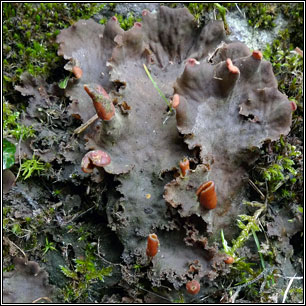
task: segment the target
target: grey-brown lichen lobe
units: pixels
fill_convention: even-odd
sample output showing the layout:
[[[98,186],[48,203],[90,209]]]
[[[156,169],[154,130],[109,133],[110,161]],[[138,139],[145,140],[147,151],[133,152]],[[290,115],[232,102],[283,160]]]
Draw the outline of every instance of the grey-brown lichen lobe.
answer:
[[[48,284],[48,273],[41,269],[38,263],[22,258],[15,258],[14,261],[15,266],[15,270],[11,272],[4,273],[3,278],[3,299],[4,303],[31,303],[41,298],[49,302],[53,300],[54,288]]]
[[[85,84],[99,84],[112,96],[117,98],[115,108],[119,126],[104,123],[97,129],[98,122],[85,132],[86,148],[92,150],[102,150],[108,152],[112,162],[103,168],[119,182],[117,189],[121,198],[108,194],[107,213],[110,227],[116,232],[125,248],[123,258],[129,265],[135,260],[146,262],[145,248],[147,236],[153,232],[159,233],[160,251],[153,260],[153,269],[149,270],[148,277],[154,285],[160,285],[162,280],[169,280],[177,289],[190,278],[190,266],[197,270],[200,278],[206,276],[212,279],[227,269],[214,241],[218,239],[221,229],[230,227],[238,215],[244,212],[243,200],[248,167],[256,158],[256,153],[249,151],[255,147],[259,148],[266,139],[274,140],[289,132],[291,121],[291,106],[287,98],[278,91],[276,81],[270,63],[254,57],[246,45],[239,42],[230,42],[227,38],[221,21],[212,22],[200,30],[187,9],[173,9],[162,7],[157,14],[145,12],[141,23],[136,23],[133,28],[125,32],[119,28],[116,19],[111,19],[105,27],[96,25],[91,21],[79,21],[75,27],[63,30],[58,39],[61,56],[78,62],[83,71],[83,76],[79,81],[70,83],[66,93],[72,100],[71,113],[79,114],[85,121],[95,113],[92,102],[81,87]],[[199,204],[195,190],[207,180],[213,181],[216,187],[218,201],[216,209],[205,211]],[[146,74],[143,64],[148,67],[153,78],[166,98],[178,93],[180,102],[176,110],[176,117],[172,116],[163,124],[167,111],[167,106]],[[193,157],[197,165],[185,178],[173,178],[172,174],[178,170],[179,162],[186,156]],[[127,104],[129,108],[127,113],[122,112],[120,106]],[[193,218],[198,218],[198,224],[191,225]],[[125,84],[120,90],[116,84]]]

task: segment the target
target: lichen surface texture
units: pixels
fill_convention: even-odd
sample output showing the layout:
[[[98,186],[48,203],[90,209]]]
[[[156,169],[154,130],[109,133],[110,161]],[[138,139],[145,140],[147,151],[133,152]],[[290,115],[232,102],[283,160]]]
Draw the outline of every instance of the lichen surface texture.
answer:
[[[92,100],[83,87],[95,88],[99,85],[104,88],[115,108],[115,115],[109,120],[98,119],[83,132],[80,141],[86,143],[81,158],[90,150],[102,150],[110,156],[111,162],[103,170],[114,177],[117,187],[108,191],[106,209],[109,226],[118,236],[124,247],[122,256],[126,264],[151,262],[152,266],[147,275],[153,285],[160,286],[163,280],[169,281],[177,289],[194,277],[194,270],[189,267],[195,262],[197,266],[196,278],[208,277],[211,281],[225,271],[224,256],[219,251],[215,242],[220,236],[221,229],[226,229],[229,238],[235,234],[235,218],[244,212],[244,186],[248,183],[247,170],[256,159],[260,146],[267,140],[275,140],[289,132],[291,123],[291,107],[288,98],[278,91],[271,64],[240,42],[231,42],[226,37],[223,22],[214,21],[199,29],[187,9],[172,9],[162,6],[158,13],[143,12],[143,20],[127,31],[121,29],[116,18],[111,18],[104,27],[91,20],[81,20],[58,35],[59,54],[69,61],[65,68],[71,71],[74,66],[80,67],[83,73],[81,78],[70,81],[65,94],[71,98],[70,113],[85,122],[96,114]],[[203,208],[196,194],[198,187],[208,181],[214,181],[217,198],[217,207],[211,210]],[[159,252],[153,259],[148,259],[146,253],[147,236],[154,232],[159,238]],[[179,95],[179,106],[171,111],[146,73],[145,64],[163,95],[170,101],[175,93]],[[192,168],[186,176],[179,175],[179,162],[187,157],[192,162]]]

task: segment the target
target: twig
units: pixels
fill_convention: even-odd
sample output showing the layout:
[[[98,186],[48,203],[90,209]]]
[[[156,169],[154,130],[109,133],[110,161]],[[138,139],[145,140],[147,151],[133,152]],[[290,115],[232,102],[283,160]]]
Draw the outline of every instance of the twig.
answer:
[[[267,205],[269,196],[269,189],[267,180],[265,180],[266,190],[265,204]]]
[[[210,295],[206,295],[208,296],[203,296],[199,298],[200,301],[204,301],[206,299],[210,297]],[[195,299],[193,299],[192,302],[197,300]]]
[[[292,277],[291,277],[287,287],[285,291],[284,296],[282,302],[283,303],[285,303],[288,293],[293,282],[295,278],[296,274]]]
[[[293,276],[293,277],[284,276],[279,274],[275,274],[275,276],[280,277],[287,279],[291,279],[298,280],[305,278],[303,277],[297,277]]]
[[[97,248],[97,252],[99,252],[94,254],[96,255],[100,258],[105,262],[110,265],[115,265],[123,267],[122,266],[122,264],[118,263],[114,263],[107,260],[101,255],[100,250],[100,238],[98,238]]]
[[[230,297],[229,302],[230,303],[235,303],[235,301],[238,295],[242,288],[240,287],[239,287],[234,294]]]
[[[95,206],[95,205],[91,207],[85,211],[79,214],[74,215],[70,220],[63,223],[63,225],[66,225],[70,223],[81,216],[85,214],[89,211],[93,209]]]
[[[207,59],[207,62],[211,62],[212,57],[214,57],[214,56],[218,51],[220,49],[224,47],[225,46],[225,42],[222,41],[216,48],[212,53],[211,55],[210,53]],[[220,78],[215,77],[215,78],[220,79]]]
[[[41,297],[37,299],[36,298],[33,302],[32,300],[32,303],[36,303],[40,301],[41,300],[45,300],[50,303],[52,303],[52,300],[50,298],[46,297]]]
[[[96,114],[87,121],[79,127],[74,130],[73,134],[78,134],[82,132],[90,125],[95,121],[98,119],[98,115]]]
[[[9,242],[9,243],[13,244],[23,255],[27,260],[27,257],[24,251],[12,241],[9,239],[8,238]]]
[[[260,194],[262,200],[266,199],[265,198],[264,194],[263,194],[253,181],[249,179],[248,181],[251,186]]]
[[[153,292],[143,288],[138,285],[136,285],[137,288],[151,294],[156,296],[165,300],[167,300],[167,301],[172,303],[173,302],[169,299],[165,297]]]
[[[267,279],[265,278],[262,283],[260,287],[260,288],[259,292],[262,293],[266,285],[267,281]],[[268,283],[269,288],[270,286],[268,281]]]
[[[172,115],[173,114],[174,114],[173,110],[170,110],[167,114],[167,115],[163,122],[163,125],[165,125],[168,120]]]
[[[236,7],[240,13],[245,19],[246,17],[244,12],[243,14],[239,7],[237,3],[235,3]]]

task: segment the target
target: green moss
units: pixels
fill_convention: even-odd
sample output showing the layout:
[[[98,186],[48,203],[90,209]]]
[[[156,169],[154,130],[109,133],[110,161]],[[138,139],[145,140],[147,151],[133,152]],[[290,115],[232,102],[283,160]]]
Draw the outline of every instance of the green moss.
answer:
[[[225,6],[224,8],[224,6],[217,3],[214,3],[214,5],[217,11],[216,17],[217,19],[221,18],[224,24],[224,27],[227,34],[231,33],[230,32],[226,19],[226,12],[227,10]]]
[[[298,47],[303,48],[304,44],[304,36],[303,32],[304,24],[304,4],[302,3],[282,3],[281,6],[281,11],[285,18],[289,21],[287,31],[288,29],[288,38],[293,47]]]
[[[303,180],[302,175],[302,171],[300,163],[301,157],[301,153],[298,149],[283,138],[276,142],[271,146],[264,146],[260,159],[255,167],[256,175],[253,176],[257,177],[255,181],[258,186],[264,187],[267,186],[270,193],[269,201],[284,200],[291,202],[300,202],[294,198],[296,198],[295,190],[301,185]],[[265,161],[268,159],[269,162]]]
[[[60,60],[57,54],[57,47],[55,39],[60,30],[69,26],[80,19],[87,19],[98,12],[103,8],[104,4],[90,3],[3,3],[3,45],[4,63],[3,67],[5,82],[4,90],[5,92],[12,88],[19,79],[20,75],[26,70],[33,75],[42,75],[47,76],[51,70],[56,68]]]
[[[294,51],[296,45],[294,37],[300,37],[299,43],[303,44],[303,39],[300,35],[303,22],[301,12],[302,5],[296,4],[279,4],[279,10],[287,17],[291,19],[286,29],[279,32],[278,36],[271,45],[267,45],[263,52],[264,58],[272,63],[274,73],[278,81],[278,86],[280,91],[288,96],[289,100],[294,101],[297,106],[297,110],[293,113],[293,117],[290,135],[273,143],[264,146],[260,157],[255,168],[254,181],[260,186],[264,187],[267,183],[268,187],[271,192],[271,200],[281,200],[290,203],[299,202],[303,183],[303,172],[301,160],[301,144],[296,137],[302,138],[303,132],[303,57]]]
[[[4,265],[3,268],[3,272],[10,272],[14,270],[15,266],[14,264],[11,264],[5,267]]]
[[[43,249],[43,255],[44,255],[49,251],[56,251],[56,248],[54,243],[53,242],[49,242],[48,238],[46,236],[45,245]]]
[[[255,28],[268,29],[272,28],[276,26],[275,21],[275,19],[278,13],[278,9],[279,5],[275,3],[240,3],[239,6],[246,9],[246,16],[248,19],[248,24]]]
[[[22,174],[21,174],[24,180],[28,179],[29,178],[34,175],[38,175],[39,176],[41,172],[47,171],[51,166],[49,163],[44,163],[37,159],[33,153],[32,159],[28,159],[23,162],[22,163],[20,167],[22,172]]]
[[[231,265],[231,270],[227,278],[230,279],[231,283],[236,282],[235,287],[237,291],[243,290],[243,293],[248,300],[256,301],[263,296],[264,288],[268,289],[275,284],[275,270],[271,268],[270,264],[274,265],[275,257],[272,250],[272,246],[268,240],[266,244],[261,243],[256,233],[261,231],[262,226],[260,225],[267,212],[267,203],[252,202],[244,201],[245,204],[251,207],[255,207],[258,209],[251,215],[238,215],[237,224],[241,231],[238,237],[231,242],[232,247],[228,244],[222,229],[221,232],[221,238],[224,252],[229,256],[233,257],[234,261]],[[238,257],[242,249],[246,244],[249,248],[252,244],[256,246],[258,255],[256,260],[245,257]],[[262,248],[263,244],[266,248]]]
[[[289,33],[288,40],[290,44],[294,45],[294,47],[298,46],[303,47],[304,43],[303,31],[302,31],[304,24],[304,10],[303,3],[238,3],[239,7],[245,10],[246,16],[250,25],[255,28],[266,29],[270,29],[276,26],[275,20],[280,13],[288,22],[287,32]]]
[[[108,20],[107,19],[105,16],[104,18],[100,19],[99,22],[101,24],[106,24]]]
[[[133,27],[133,26],[135,22],[139,22],[143,19],[141,18],[137,18],[132,14],[134,13],[129,13],[125,19],[123,16],[116,13],[115,15],[117,18],[120,25],[122,29],[127,30]]]
[[[303,14],[303,3],[237,3],[238,7],[245,12],[249,25],[254,28],[265,29],[270,29],[276,26],[275,20],[280,13],[289,21],[288,27],[288,31],[290,35],[290,42],[297,46],[303,47],[303,31],[302,31],[304,23]],[[220,3],[188,3],[184,4],[199,23],[205,14],[214,11],[217,19],[223,19],[218,8],[219,5],[230,11],[236,11],[237,9],[236,3]]]
[[[286,303],[302,303],[300,302],[304,300],[304,289],[301,287],[291,287],[291,288],[288,293],[288,298],[286,299]],[[284,296],[285,290],[282,293]]]
[[[10,213],[7,217],[3,219],[3,230],[4,236],[8,237],[12,241],[16,243],[20,247],[25,250],[29,250],[33,251],[37,246],[37,241],[38,229],[36,221],[32,219],[32,222],[26,221],[22,218],[15,218],[13,213]],[[44,228],[40,227],[40,231]]]
[[[109,6],[110,10],[114,10],[113,11],[116,9],[117,3],[108,3],[107,5]]]
[[[112,266],[102,267],[99,263],[98,258],[94,254],[94,245],[88,244],[85,251],[85,256],[82,258],[74,258],[73,261],[74,262],[70,268],[68,267],[60,266],[62,272],[65,276],[71,280],[67,286],[62,289],[62,295],[65,302],[88,302],[89,293],[94,283],[104,282],[104,278],[111,275],[112,271]]]
[[[131,11],[127,16],[126,18],[119,14],[115,13],[115,15],[117,18],[120,25],[122,29],[127,30],[133,27],[133,26],[135,22],[139,22],[143,19],[141,18],[136,18]],[[98,23],[102,24],[106,24],[108,20],[106,17],[104,17],[98,21],[100,22]]]
[[[30,126],[26,126],[19,123],[20,119],[20,112],[16,111],[13,111],[13,106],[4,100],[3,103],[3,136],[5,137],[14,138],[18,140],[21,139],[23,140],[27,138],[35,136],[34,135],[34,131],[32,127]]]
[[[303,137],[303,110],[304,106],[303,89],[303,57],[294,51],[295,47],[291,42],[291,36],[287,28],[279,33],[279,35],[271,45],[267,45],[263,53],[264,57],[272,63],[274,73],[278,81],[279,90],[288,96],[289,100],[294,101],[297,106],[297,110],[293,112],[293,117],[291,129],[291,135],[301,138]],[[302,171],[301,168],[298,172]],[[297,144],[291,143],[295,145]]]
[[[200,23],[201,19],[205,12],[209,12],[209,11],[213,10],[213,3],[209,4],[210,3],[187,3],[189,4],[185,4],[185,5],[198,23]]]
[[[230,32],[226,19],[226,12],[230,9],[234,7],[236,5],[233,3],[225,3],[221,2],[223,3],[192,3],[184,4],[189,10],[191,14],[195,17],[195,19],[199,26],[202,22],[203,24],[203,19],[205,14],[213,11],[214,15],[217,20],[221,20],[224,22],[224,26],[227,33],[229,34]]]

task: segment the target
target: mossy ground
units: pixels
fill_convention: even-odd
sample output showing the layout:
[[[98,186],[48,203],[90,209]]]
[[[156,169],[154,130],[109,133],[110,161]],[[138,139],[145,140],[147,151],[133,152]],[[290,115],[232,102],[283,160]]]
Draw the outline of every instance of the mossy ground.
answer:
[[[13,269],[11,258],[25,252],[30,259],[39,261],[49,270],[51,282],[58,286],[57,281],[64,282],[65,286],[58,298],[63,302],[85,302],[102,301],[103,295],[110,296],[115,293],[114,300],[128,296],[129,287],[118,286],[118,276],[122,277],[117,268],[120,263],[120,244],[118,240],[118,253],[106,259],[100,251],[101,237],[112,237],[112,243],[116,239],[106,226],[99,225],[99,234],[94,220],[96,214],[103,216],[103,208],[99,207],[103,193],[102,189],[99,196],[88,192],[88,187],[97,188],[97,186],[77,176],[71,178],[70,182],[57,182],[56,177],[59,166],[50,164],[51,169],[26,177],[19,177],[20,185],[12,195],[5,197],[3,202],[4,268],[7,272]],[[248,4],[238,4],[245,12],[250,26],[268,29],[275,26],[274,22],[278,14],[282,14],[288,21],[288,28],[280,33],[278,38],[264,50],[264,57],[272,62],[274,71],[279,83],[279,89],[297,104],[297,109],[293,114],[293,122],[290,134],[279,141],[265,144],[261,151],[261,157],[250,171],[251,179],[257,187],[257,191],[250,190],[251,200],[262,201],[261,195],[266,196],[266,204],[272,206],[282,205],[289,208],[293,220],[303,215],[303,135],[303,58],[293,50],[297,47],[303,48],[303,3],[270,4],[264,3]],[[14,88],[20,81],[21,74],[26,71],[35,76],[42,76],[50,82],[59,82],[68,75],[63,68],[64,60],[57,56],[57,46],[54,39],[60,30],[69,26],[80,19],[87,19],[104,9],[114,11],[116,3],[101,4],[93,3],[3,3],[3,91],[4,133],[16,138],[24,132],[35,138],[35,131],[18,123],[20,113],[24,112],[27,102]],[[230,295],[230,291],[222,288],[260,274],[262,267],[259,263],[261,259],[257,252],[250,262],[255,266],[253,276],[249,272],[249,260],[233,267],[226,283],[218,279],[217,297],[209,297],[215,302]],[[271,273],[241,290],[247,302],[267,302],[271,293],[278,293],[273,288],[272,275],[276,273]],[[205,21],[205,14],[214,10],[217,18],[223,19],[222,11],[212,4],[202,3],[189,3],[185,5],[200,23]],[[261,246],[264,261],[272,268],[280,251],[276,242],[266,240]],[[142,280],[137,288],[133,288],[133,299],[142,298],[147,289],[156,294],[163,294]],[[126,30],[141,19],[132,15],[122,16],[116,14],[121,26]],[[302,292],[300,287],[293,285],[286,301],[297,301]],[[66,214],[62,229],[57,227],[60,209]],[[255,250],[253,236],[248,234],[241,238],[246,245],[252,244]],[[67,196],[78,196],[83,204],[82,208],[73,201],[67,202]],[[144,267],[137,267],[130,273],[141,279]],[[219,3],[229,11],[237,9],[234,3]],[[269,217],[269,212],[265,212],[260,218],[263,225]],[[22,189],[25,184],[31,187],[31,192],[25,195]],[[240,227],[247,226],[250,220],[240,220]],[[17,163],[11,168],[16,176],[19,168]],[[178,293],[176,302],[184,302],[182,294]],[[302,248],[297,250],[295,255],[298,260],[302,253]],[[303,240],[300,236],[296,236],[295,246]],[[258,240],[263,241],[264,237],[261,232]],[[99,23],[104,24],[106,19],[102,18]],[[14,116],[16,122],[10,122]],[[34,208],[35,218],[31,213]],[[253,215],[252,208],[249,216]],[[57,267],[49,263],[56,263]]]

